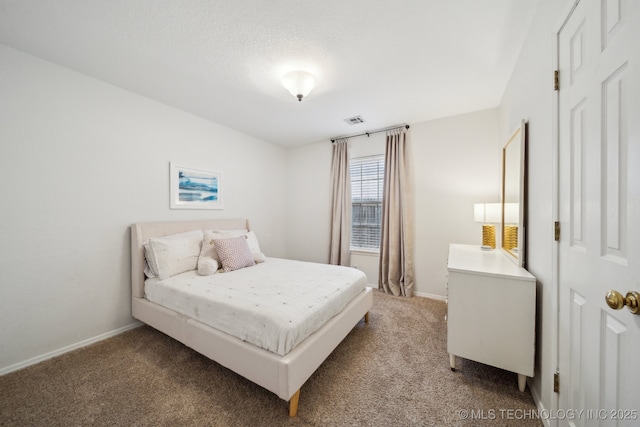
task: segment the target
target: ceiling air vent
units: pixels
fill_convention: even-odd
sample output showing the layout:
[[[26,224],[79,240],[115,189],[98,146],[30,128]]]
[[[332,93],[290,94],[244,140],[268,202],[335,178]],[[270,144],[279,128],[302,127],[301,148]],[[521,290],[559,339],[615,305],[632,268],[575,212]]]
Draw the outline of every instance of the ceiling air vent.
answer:
[[[343,120],[350,125],[355,125],[357,124],[364,123],[364,120],[360,115],[352,117]]]

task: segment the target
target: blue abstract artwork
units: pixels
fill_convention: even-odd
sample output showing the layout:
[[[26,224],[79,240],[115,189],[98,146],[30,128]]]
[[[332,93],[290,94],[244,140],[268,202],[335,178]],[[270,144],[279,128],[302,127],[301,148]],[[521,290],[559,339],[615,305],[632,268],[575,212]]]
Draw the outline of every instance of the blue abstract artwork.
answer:
[[[222,209],[221,186],[221,173],[181,166],[172,163],[170,164],[171,204],[171,209]]]
[[[178,170],[179,201],[183,202],[204,201],[218,201],[218,195],[219,181],[217,176],[207,176],[185,170]]]

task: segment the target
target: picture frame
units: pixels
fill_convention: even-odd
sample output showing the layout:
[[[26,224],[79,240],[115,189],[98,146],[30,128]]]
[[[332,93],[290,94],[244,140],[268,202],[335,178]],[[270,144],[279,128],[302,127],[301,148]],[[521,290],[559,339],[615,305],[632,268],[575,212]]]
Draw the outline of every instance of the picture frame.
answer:
[[[222,173],[189,167],[170,162],[170,209],[223,209],[222,198]]]

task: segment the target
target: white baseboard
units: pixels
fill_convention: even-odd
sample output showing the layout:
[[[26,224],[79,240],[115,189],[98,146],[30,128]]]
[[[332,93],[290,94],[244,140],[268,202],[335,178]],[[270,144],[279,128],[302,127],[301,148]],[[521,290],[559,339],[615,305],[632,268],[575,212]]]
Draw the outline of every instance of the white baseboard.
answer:
[[[444,296],[433,294],[418,292],[414,292],[413,295],[414,296],[426,298],[443,301],[443,302],[446,301],[446,297]],[[367,286],[377,290],[379,286],[371,284],[368,284]]]
[[[528,378],[527,385],[538,410],[538,413],[548,413],[547,407],[546,409],[540,397],[539,391],[535,388],[531,386],[532,380]],[[551,421],[548,417],[542,418],[541,416],[541,420],[546,427],[551,427]]]
[[[446,297],[441,295],[432,294],[419,292],[414,292],[415,297],[416,296],[433,299],[443,301],[447,300],[446,299]]]
[[[143,325],[143,323],[136,321],[136,322],[91,338],[64,347],[17,363],[4,368],[0,368],[0,376],[10,373],[52,358],[63,354],[89,345],[117,335],[124,332]]]

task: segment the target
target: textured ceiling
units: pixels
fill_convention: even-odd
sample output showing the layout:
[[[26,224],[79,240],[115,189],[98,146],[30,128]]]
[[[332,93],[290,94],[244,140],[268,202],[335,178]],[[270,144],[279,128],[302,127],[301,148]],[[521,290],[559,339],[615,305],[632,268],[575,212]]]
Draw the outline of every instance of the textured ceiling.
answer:
[[[497,106],[538,5],[538,0],[205,0],[0,0],[0,43],[1,43],[276,144],[293,146],[404,123],[413,123]],[[300,103],[280,85],[281,75],[300,68],[316,74],[319,83],[316,89]],[[343,119],[361,114],[366,123],[347,125]]]

